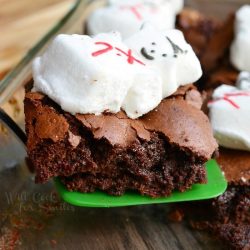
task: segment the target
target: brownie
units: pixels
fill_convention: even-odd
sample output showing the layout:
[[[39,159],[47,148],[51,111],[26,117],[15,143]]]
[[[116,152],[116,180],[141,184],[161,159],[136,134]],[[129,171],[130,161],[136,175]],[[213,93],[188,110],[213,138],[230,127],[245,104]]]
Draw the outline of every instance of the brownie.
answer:
[[[24,104],[25,108],[28,158],[35,170],[37,183],[43,183],[54,177],[58,176],[69,190],[77,190],[83,192],[92,192],[98,189],[103,190],[113,195],[121,195],[127,190],[135,190],[143,194],[154,197],[170,195],[173,190],[185,191],[195,183],[206,183],[205,162],[211,158],[217,150],[217,144],[213,136],[209,121],[205,114],[200,110],[202,102],[199,92],[191,84],[178,89],[176,93],[162,101],[157,108],[137,120],[129,119],[123,111],[116,114],[105,113],[98,116],[88,114],[84,115],[80,114],[73,115],[63,111],[57,104],[43,94],[27,91]]]
[[[170,215],[170,219],[179,222],[184,218],[188,220],[190,226],[194,229],[209,232],[217,239],[222,242],[227,248],[225,249],[237,249],[241,250],[246,249],[250,249],[250,213],[249,209],[250,205],[250,186],[239,186],[229,185],[229,186],[226,192],[218,198],[211,201],[207,201],[191,203],[187,203],[175,206]],[[178,213],[180,215],[178,219],[174,216]]]
[[[175,206],[170,215],[171,219],[175,220],[177,213],[181,215],[179,221],[185,217],[187,218],[192,228],[199,230],[205,230],[210,232],[217,238],[222,241],[231,249],[250,249],[250,152],[220,148],[220,155],[217,160],[223,171],[228,182],[228,187],[225,193],[215,199],[198,202],[190,202]]]
[[[213,70],[220,67],[226,57],[228,57],[229,48],[233,40],[234,34],[234,15],[230,15],[225,21],[221,21],[214,18],[207,17],[201,13],[195,10],[191,9],[184,9],[179,15],[177,19],[177,26],[184,34],[186,40],[193,48],[197,55],[200,60],[205,76]]]

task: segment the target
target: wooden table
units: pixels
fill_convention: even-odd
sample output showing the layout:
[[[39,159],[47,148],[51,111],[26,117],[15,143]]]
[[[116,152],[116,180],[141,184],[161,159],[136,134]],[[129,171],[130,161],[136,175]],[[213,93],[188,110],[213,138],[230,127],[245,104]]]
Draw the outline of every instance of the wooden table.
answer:
[[[0,45],[0,78],[17,63],[34,44],[64,15],[74,1],[75,0],[0,0],[0,32],[1,36]]]
[[[0,171],[0,181],[1,185],[0,200],[0,249],[27,249],[35,250],[64,249],[75,250],[79,249],[100,250],[112,249],[116,250],[121,249],[137,249],[142,250],[146,249],[169,250],[187,249],[194,250],[211,250],[222,249],[220,245],[204,233],[193,231],[183,223],[171,223],[167,217],[170,205],[157,205],[117,208],[85,208],[73,207],[60,201],[55,195],[55,191],[52,184],[40,185],[36,185],[28,173],[26,166],[17,166],[13,168]]]

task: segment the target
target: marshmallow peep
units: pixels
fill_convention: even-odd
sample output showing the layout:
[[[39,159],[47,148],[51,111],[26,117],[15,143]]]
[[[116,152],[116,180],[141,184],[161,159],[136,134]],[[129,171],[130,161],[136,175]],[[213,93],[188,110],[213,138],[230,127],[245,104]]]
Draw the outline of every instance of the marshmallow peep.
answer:
[[[175,22],[176,12],[181,8],[181,4],[174,5],[171,1],[162,1],[158,0],[154,1],[138,0],[126,0],[120,1],[116,1],[115,0],[116,4],[112,4],[96,10],[91,14],[88,20],[87,25],[87,30],[90,35],[95,35],[99,33],[105,32],[118,31],[121,33],[123,39],[127,38],[139,31],[143,23],[149,21],[159,29],[162,30],[167,29],[174,28]]]
[[[235,37],[231,47],[230,58],[231,62],[238,70],[245,71],[250,71],[250,5],[245,5],[239,9],[236,13],[235,28]]]
[[[34,91],[38,91],[44,93],[61,106],[62,109],[73,114],[78,113],[86,114],[88,113],[98,115],[104,112],[108,112],[115,113],[119,112],[122,106],[129,117],[134,119],[148,112],[154,108],[160,103],[162,95],[162,79],[153,71],[134,53],[121,41],[121,36],[117,33],[111,33],[109,34],[100,34],[94,37],[79,35],[61,35],[57,36],[44,54],[34,60],[33,65]],[[130,90],[133,85],[133,91]],[[127,103],[130,99],[130,104]]]
[[[222,85],[215,90],[212,97],[212,101],[210,101],[208,105],[209,109],[209,114],[215,137],[220,145],[227,148],[243,150],[250,151],[250,77],[250,73],[244,72],[239,75],[237,82],[237,87],[230,86],[226,85]]]
[[[161,76],[163,82],[162,99],[172,94],[177,90],[179,86],[195,82],[201,77],[202,73],[201,65],[192,48],[185,40],[182,32],[178,30],[174,30],[160,31],[156,29],[150,24],[146,23],[138,33],[124,41],[128,47],[139,54],[145,62],[148,65],[159,75]]]

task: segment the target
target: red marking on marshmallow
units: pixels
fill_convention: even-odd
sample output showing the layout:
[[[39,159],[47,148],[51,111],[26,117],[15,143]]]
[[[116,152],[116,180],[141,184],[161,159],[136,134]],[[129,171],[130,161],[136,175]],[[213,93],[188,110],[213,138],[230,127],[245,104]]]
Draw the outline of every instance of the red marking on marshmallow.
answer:
[[[250,97],[250,92],[239,92],[237,93],[232,93],[224,94],[224,96],[220,98],[213,100],[209,101],[208,104],[212,104],[218,101],[219,101],[223,100],[227,102],[235,108],[238,109],[240,109],[240,106],[232,100],[231,101],[230,97],[248,96]]]
[[[113,46],[105,42],[97,42],[94,44],[99,45],[103,45],[107,47],[101,50],[98,50],[98,51],[91,53],[93,54],[91,55],[95,57],[108,52],[109,50],[110,52],[113,48]]]
[[[92,55],[94,57],[96,57],[113,50],[114,49],[118,51],[120,53],[116,53],[117,56],[122,56],[122,54],[126,56],[127,58],[127,62],[130,64],[134,64],[132,63],[136,62],[142,65],[146,65],[144,63],[136,58],[132,55],[132,51],[130,48],[127,53],[121,49],[117,47],[114,48],[111,44],[104,42],[96,42],[95,45],[104,45],[105,47],[106,48],[93,52]]]
[[[128,52],[126,52],[116,47],[114,48],[123,54],[127,56],[127,61],[129,64],[133,64],[134,62],[134,61],[140,64],[145,65],[144,63],[137,59],[132,55],[132,50],[130,49],[129,48]]]
[[[138,5],[128,6],[121,6],[121,9],[126,10],[124,9],[129,10],[135,15],[135,16],[138,20],[142,20],[143,18],[140,12],[139,11],[140,8],[145,7],[141,4],[136,4]]]

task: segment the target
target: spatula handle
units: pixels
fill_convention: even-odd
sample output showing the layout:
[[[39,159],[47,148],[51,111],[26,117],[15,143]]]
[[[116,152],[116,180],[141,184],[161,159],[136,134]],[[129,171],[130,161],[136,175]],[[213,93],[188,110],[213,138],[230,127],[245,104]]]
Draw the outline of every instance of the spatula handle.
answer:
[[[27,137],[25,133],[23,131],[11,117],[1,108],[0,109],[0,119],[15,135],[24,145],[26,148]]]

